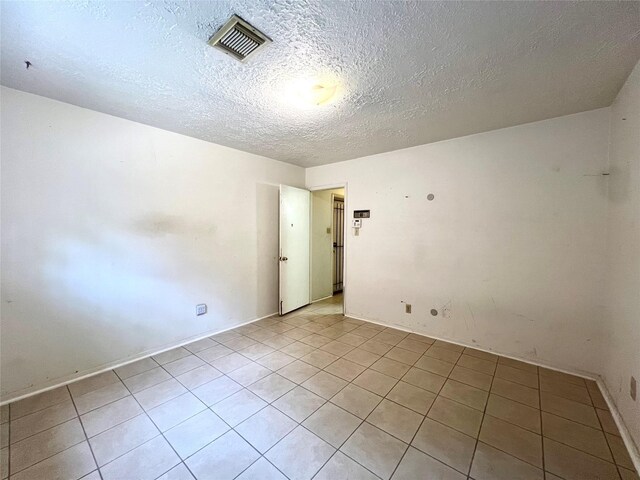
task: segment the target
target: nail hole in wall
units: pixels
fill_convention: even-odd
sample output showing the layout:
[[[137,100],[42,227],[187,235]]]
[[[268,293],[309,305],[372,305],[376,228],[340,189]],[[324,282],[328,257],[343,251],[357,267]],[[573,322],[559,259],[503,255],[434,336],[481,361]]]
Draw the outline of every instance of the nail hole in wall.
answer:
[[[431,309],[430,313],[431,313],[432,316],[436,316],[438,315],[438,311],[435,309]]]
[[[434,194],[428,194],[427,197],[428,200],[431,201],[435,198]]]

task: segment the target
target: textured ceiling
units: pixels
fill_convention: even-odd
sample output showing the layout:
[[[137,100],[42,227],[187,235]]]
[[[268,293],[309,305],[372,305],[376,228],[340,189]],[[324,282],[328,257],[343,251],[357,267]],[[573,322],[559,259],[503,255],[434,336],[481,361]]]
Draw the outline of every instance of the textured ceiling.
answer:
[[[167,1],[1,2],[1,81],[3,85],[303,166],[318,165],[582,111],[609,105],[640,56],[640,2],[432,2],[268,0]],[[207,38],[235,12],[269,35],[274,42],[244,65],[206,45]],[[328,105],[297,109],[288,96],[293,81],[309,78],[337,78],[341,84],[336,101]],[[34,64],[27,70],[23,61]]]

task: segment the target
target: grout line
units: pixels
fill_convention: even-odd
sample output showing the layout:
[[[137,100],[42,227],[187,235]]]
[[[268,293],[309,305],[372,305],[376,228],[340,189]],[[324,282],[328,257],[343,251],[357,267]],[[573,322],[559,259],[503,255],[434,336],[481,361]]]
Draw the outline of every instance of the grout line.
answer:
[[[84,426],[84,425],[81,419],[74,400],[69,388],[67,384],[66,388],[70,397],[75,410],[76,411],[77,419],[80,424],[85,437],[85,441],[86,441],[89,447],[96,469],[98,469],[98,474],[102,480],[102,475],[98,467],[98,463]]]

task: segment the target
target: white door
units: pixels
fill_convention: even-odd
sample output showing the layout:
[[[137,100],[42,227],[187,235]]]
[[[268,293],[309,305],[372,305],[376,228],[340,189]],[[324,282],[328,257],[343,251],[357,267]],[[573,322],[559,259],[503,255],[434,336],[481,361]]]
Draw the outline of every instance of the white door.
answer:
[[[310,191],[280,184],[280,246],[279,269],[280,313],[282,315],[310,303]]]

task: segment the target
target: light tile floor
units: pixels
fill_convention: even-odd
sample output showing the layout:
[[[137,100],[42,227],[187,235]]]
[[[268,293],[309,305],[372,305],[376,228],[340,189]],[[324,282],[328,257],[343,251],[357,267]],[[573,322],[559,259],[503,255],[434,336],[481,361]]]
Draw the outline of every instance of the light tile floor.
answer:
[[[639,480],[607,407],[594,382],[460,346],[342,316],[341,298],[337,296],[282,317],[268,318],[15,403],[2,408],[2,479],[101,479],[199,479],[420,479]]]

